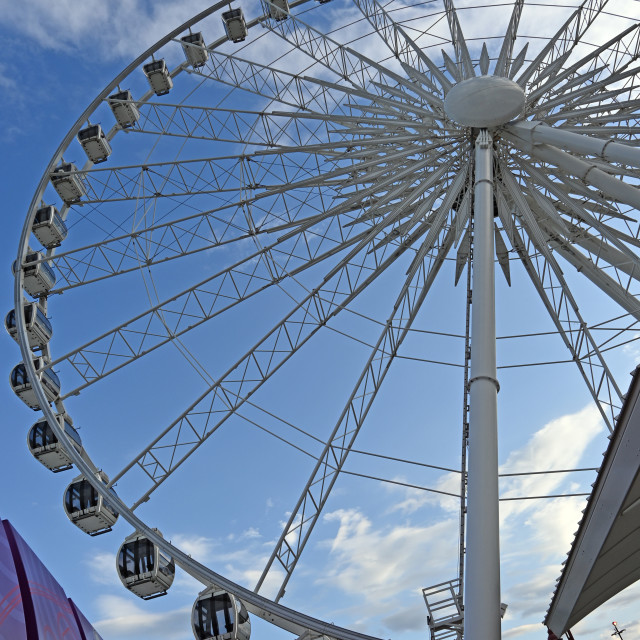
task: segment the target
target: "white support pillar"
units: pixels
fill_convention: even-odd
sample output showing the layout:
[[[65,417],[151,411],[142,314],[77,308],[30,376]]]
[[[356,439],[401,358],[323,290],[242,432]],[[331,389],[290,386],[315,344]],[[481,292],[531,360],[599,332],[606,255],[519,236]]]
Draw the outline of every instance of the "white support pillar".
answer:
[[[475,154],[473,277],[471,343],[470,406],[468,470],[468,492],[464,633],[465,640],[499,640],[501,634],[498,475],[497,424],[497,399],[498,387],[496,365],[494,223],[493,208],[493,162],[492,139],[486,129],[482,129],[476,139]]]

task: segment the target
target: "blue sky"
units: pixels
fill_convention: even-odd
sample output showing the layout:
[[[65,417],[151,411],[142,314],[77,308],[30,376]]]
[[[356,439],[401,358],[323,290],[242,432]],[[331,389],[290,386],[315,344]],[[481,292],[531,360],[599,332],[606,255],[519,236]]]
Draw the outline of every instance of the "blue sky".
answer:
[[[0,59],[3,231],[2,298],[6,312],[13,306],[11,269],[24,216],[41,175],[59,143],[84,108],[126,64],[160,36],[208,5],[202,0],[183,2],[49,2],[29,0],[4,7],[0,19]],[[329,621],[381,637],[411,640],[425,637],[426,611],[419,589],[456,576],[457,505],[451,498],[347,475],[337,485],[282,602]],[[253,586],[310,471],[312,459],[239,418],[229,422],[138,513],[190,554],[243,585]],[[115,573],[115,553],[131,529],[121,521],[111,534],[92,539],[70,525],[62,509],[62,494],[74,472],[53,475],[29,456],[25,434],[38,415],[17,401],[6,383],[2,391],[4,444],[0,447],[1,515],[14,525],[107,640],[190,639],[189,614],[200,585],[181,573],[167,597],[145,603],[123,589]],[[576,370],[569,364],[500,369],[500,463],[507,472],[598,466],[607,442],[605,431]],[[409,337],[370,414],[356,448],[453,468],[459,457],[461,369],[412,361],[414,357],[460,363],[461,340],[416,333]],[[176,350],[166,349],[69,401],[69,409],[94,460],[113,476],[160,427],[164,427],[206,386]],[[501,503],[503,600],[510,606],[503,624],[504,637],[547,637],[540,623],[584,504],[584,498]],[[257,405],[320,437],[328,435],[368,355],[366,347],[335,332],[325,331],[281,370],[275,384],[252,397]],[[147,304],[145,284],[139,277],[71,291],[50,306],[56,352],[114,325],[132,309]],[[213,377],[219,374],[288,310],[291,301],[282,292],[263,301],[253,301],[193,332],[186,343]],[[498,334],[502,336],[549,331],[553,328],[520,266],[514,265],[510,289],[498,272]],[[464,329],[464,288],[453,288],[453,266],[446,264],[416,323],[430,331],[458,334]],[[576,627],[576,638],[609,638],[613,618],[632,633],[640,633],[636,584]],[[457,476],[351,455],[348,470],[456,492]],[[557,335],[500,340],[499,366],[568,359]],[[504,497],[588,491],[594,473],[506,479],[500,487]],[[222,254],[200,254],[177,268],[157,271],[161,298],[178,289],[183,277],[203,277],[248,249],[240,247]],[[357,310],[384,318],[405,271],[392,269],[360,302]],[[567,277],[589,322],[603,321],[621,313],[567,269]],[[255,408],[248,408],[245,416],[318,455],[318,445]],[[611,367],[625,389],[639,352],[633,344],[611,353]],[[523,15],[523,31],[531,35],[533,22],[548,34],[564,14],[542,6]],[[351,316],[335,327],[370,343],[380,329],[372,323]],[[354,12],[343,0],[333,0],[321,18],[332,28]],[[467,35],[504,31],[504,16],[466,23]],[[6,378],[19,357],[18,346],[7,337],[0,341],[0,355]],[[114,164],[136,157],[138,140],[114,141]],[[137,477],[116,487],[131,502],[142,493]],[[254,620],[254,638],[278,638],[287,635]],[[599,37],[619,24],[611,17]],[[221,31],[217,16],[206,25]],[[70,160],[83,164],[80,148]],[[88,224],[76,227],[91,238]]]

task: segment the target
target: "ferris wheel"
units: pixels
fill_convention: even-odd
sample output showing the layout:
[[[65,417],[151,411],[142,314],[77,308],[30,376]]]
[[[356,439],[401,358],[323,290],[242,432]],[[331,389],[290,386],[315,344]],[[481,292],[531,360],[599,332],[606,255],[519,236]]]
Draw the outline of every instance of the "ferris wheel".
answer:
[[[15,274],[15,308],[7,315],[6,327],[19,343],[23,360],[10,374],[15,393],[40,415],[27,437],[32,454],[55,473],[75,466],[79,474],[67,486],[63,505],[70,520],[89,535],[107,533],[121,516],[133,527],[117,554],[122,585],[145,600],[168,592],[178,566],[204,584],[194,603],[192,625],[196,638],[249,638],[251,614],[297,635],[352,640],[369,637],[280,604],[315,527],[344,477],[385,480],[346,464],[355,457],[391,460],[456,474],[457,489],[429,488],[459,505],[458,539],[451,544],[453,580],[424,593],[432,638],[499,638],[501,614],[499,528],[498,391],[496,291],[526,282],[528,303],[544,313],[555,337],[611,433],[627,386],[617,375],[616,352],[637,337],[640,228],[640,154],[638,142],[640,24],[603,0],[586,0],[578,7],[528,6],[521,0],[505,7],[368,0],[264,0],[251,6],[220,1],[180,26],[128,65],[90,104],[67,134],[40,180],[20,238]],[[253,486],[292,495],[287,517],[253,588],[199,562],[162,537],[153,507],[170,484],[189,474],[182,494],[214,511],[220,494],[237,494],[237,478],[255,467]],[[371,421],[395,441],[406,440],[405,454],[364,452],[358,444]],[[420,385],[455,394],[455,409],[421,405]],[[233,441],[238,425],[250,425],[272,444],[250,453],[251,440]],[[273,442],[309,459],[303,474],[292,472]],[[430,594],[451,592],[440,626]],[[415,433],[427,410],[447,427]],[[98,423],[101,437],[79,438],[78,423]],[[409,455],[435,438],[448,451]],[[396,476],[388,482],[414,489],[421,488]]]

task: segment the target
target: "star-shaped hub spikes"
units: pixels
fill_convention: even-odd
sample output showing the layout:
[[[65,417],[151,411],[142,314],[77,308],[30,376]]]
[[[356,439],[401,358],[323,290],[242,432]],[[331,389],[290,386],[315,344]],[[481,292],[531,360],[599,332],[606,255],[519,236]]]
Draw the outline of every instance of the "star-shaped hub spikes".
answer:
[[[551,249],[578,268],[636,318],[640,319],[638,303],[621,282],[621,273],[637,280],[639,262],[629,245],[637,244],[635,231],[619,226],[632,209],[640,209],[640,191],[636,188],[640,151],[632,145],[636,142],[635,117],[640,102],[637,98],[637,66],[632,52],[638,50],[638,25],[633,25],[603,45],[572,62],[575,45],[553,55],[555,42],[565,35],[571,18],[534,60],[527,64],[527,45],[511,56],[522,3],[517,3],[498,58],[492,60],[484,43],[477,61],[472,61],[452,4],[445,1],[456,57],[455,62],[443,49],[440,67],[418,48],[400,26],[393,26],[420,63],[413,66],[399,58],[405,75],[360,56],[390,82],[385,86],[378,81],[376,94],[359,87],[346,89],[348,114],[320,114],[335,126],[329,132],[343,149],[325,156],[335,168],[321,175],[318,182],[337,188],[340,202],[325,212],[327,217],[351,211],[358,212],[350,224],[366,223],[387,234],[380,242],[411,243],[423,255],[432,248],[438,232],[454,223],[458,243],[470,217],[473,137],[479,128],[489,128],[493,137],[496,175],[495,206],[505,240],[496,226],[497,258],[509,281],[509,253],[519,255],[531,241],[534,251],[552,259]],[[457,277],[468,254],[468,242],[459,245]],[[605,260],[611,274],[595,265]]]

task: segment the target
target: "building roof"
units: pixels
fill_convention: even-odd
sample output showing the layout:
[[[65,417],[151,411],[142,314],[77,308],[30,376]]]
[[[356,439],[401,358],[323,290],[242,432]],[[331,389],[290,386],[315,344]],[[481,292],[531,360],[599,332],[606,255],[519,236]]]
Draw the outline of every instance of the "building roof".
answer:
[[[606,601],[640,578],[640,365],[632,374],[633,378],[617,421],[595,483],[546,615],[544,622],[558,637]]]

